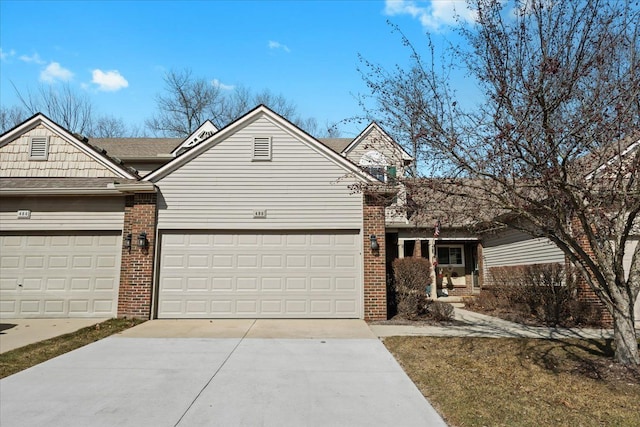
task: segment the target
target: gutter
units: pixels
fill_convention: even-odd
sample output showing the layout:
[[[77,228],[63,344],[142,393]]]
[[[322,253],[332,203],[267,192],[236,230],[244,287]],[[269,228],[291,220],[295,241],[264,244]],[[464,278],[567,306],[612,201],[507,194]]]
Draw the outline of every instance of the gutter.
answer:
[[[140,181],[135,183],[128,183],[124,184],[112,183],[107,185],[108,188],[115,188],[118,192],[123,193],[155,193],[157,189],[153,183],[146,181]]]
[[[136,193],[155,193],[157,189],[153,183],[146,182],[140,182],[123,184],[109,183],[105,187],[83,188],[12,188],[0,189],[0,196],[35,196],[39,195],[46,196],[60,196],[83,195],[92,195],[101,196],[118,195]]]
[[[4,189],[0,190],[0,196],[10,196],[33,195],[111,195],[118,195],[122,193],[116,189],[106,188],[66,188],[62,189],[42,188],[17,188],[13,189]]]

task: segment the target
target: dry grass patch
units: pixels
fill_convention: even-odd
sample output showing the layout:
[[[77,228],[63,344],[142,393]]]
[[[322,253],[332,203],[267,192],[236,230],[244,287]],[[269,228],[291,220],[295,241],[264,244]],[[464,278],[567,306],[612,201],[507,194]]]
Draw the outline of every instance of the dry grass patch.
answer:
[[[613,352],[610,341],[517,339],[404,337],[391,337],[383,341],[421,391],[451,426],[623,426],[636,427],[640,425],[640,370],[623,367],[612,362]]]
[[[63,335],[19,348],[0,354],[0,378],[3,378],[53,358],[109,336],[144,322],[144,320],[136,319],[111,319],[104,322],[91,326],[83,328],[75,332]]]

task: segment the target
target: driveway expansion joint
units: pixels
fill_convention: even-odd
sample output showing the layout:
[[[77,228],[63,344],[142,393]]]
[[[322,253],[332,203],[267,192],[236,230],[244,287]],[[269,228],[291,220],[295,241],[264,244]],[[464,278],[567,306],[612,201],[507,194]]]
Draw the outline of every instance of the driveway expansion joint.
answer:
[[[174,427],[178,427],[186,415],[200,397],[204,391],[209,385],[217,375],[234,353],[236,350],[247,336],[255,324],[257,320],[255,318],[249,328],[245,331],[244,335],[240,338],[236,344],[223,361],[206,383],[197,394],[177,421],[174,425]]]

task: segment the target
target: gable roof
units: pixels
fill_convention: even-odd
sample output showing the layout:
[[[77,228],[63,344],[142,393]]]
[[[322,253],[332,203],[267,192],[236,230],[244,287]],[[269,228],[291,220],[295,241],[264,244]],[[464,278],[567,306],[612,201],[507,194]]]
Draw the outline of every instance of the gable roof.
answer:
[[[406,162],[410,162],[415,159],[405,151],[403,147],[396,142],[382,127],[375,122],[371,122],[346,148],[341,151],[345,155],[351,151],[358,145],[365,140],[368,135],[374,130],[380,132],[387,142],[391,145],[393,149],[398,151],[402,160]]]
[[[155,159],[172,157],[170,153],[184,140],[180,138],[91,138],[88,143],[99,149],[105,150],[108,155],[113,156],[125,161],[128,160]]]
[[[319,141],[336,152],[341,153],[350,145],[353,140],[352,138],[320,138]]]
[[[260,116],[266,116],[278,126],[317,151],[329,160],[340,166],[364,182],[377,182],[377,180],[354,164],[323,144],[315,138],[261,103],[255,108],[198,144],[191,149],[184,152],[168,163],[147,175],[145,179],[152,182],[156,182],[179,168],[185,164],[246,126]]]
[[[597,152],[591,153],[584,157],[578,160],[578,165],[589,172],[585,178],[590,179],[601,173],[613,164],[631,156],[636,150],[640,150],[640,130],[636,130],[623,139],[613,142],[609,144]]]
[[[102,150],[96,148],[76,136],[41,113],[38,113],[33,116],[22,123],[9,130],[0,136],[0,148],[12,142],[25,133],[40,125],[44,126],[68,143],[94,160],[98,163],[118,176],[127,179],[140,179],[136,171],[124,165],[119,159],[115,159],[109,156]]]

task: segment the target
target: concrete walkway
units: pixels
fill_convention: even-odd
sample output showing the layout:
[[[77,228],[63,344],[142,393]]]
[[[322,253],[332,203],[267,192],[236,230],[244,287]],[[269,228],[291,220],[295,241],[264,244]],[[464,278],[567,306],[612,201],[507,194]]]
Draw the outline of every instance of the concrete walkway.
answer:
[[[94,325],[107,320],[106,318],[72,318],[50,319],[3,319],[0,319],[0,354],[4,352],[30,344],[52,338],[69,333],[74,332],[85,327]]]
[[[0,425],[4,427],[31,425],[62,426],[314,426],[447,426],[364,321],[358,320],[229,320],[153,320],[0,380]]]
[[[535,327],[515,323],[455,307],[455,319],[466,324],[458,326],[400,325],[378,324],[370,324],[371,329],[375,335],[382,338],[392,336],[423,336],[446,337],[477,337],[500,338],[532,338],[555,339],[568,338],[607,339],[613,337],[613,329],[567,328]],[[636,332],[640,335],[640,330]]]

